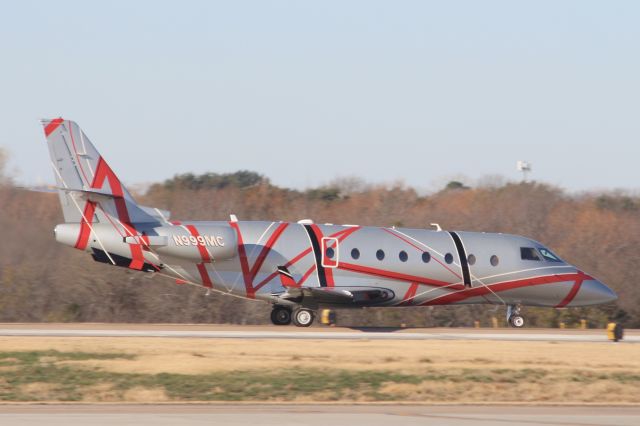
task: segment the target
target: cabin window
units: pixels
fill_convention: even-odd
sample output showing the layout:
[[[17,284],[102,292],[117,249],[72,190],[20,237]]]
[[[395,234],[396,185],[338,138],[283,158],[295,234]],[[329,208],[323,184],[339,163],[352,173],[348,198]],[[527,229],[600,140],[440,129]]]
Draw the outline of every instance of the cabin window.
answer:
[[[430,261],[431,257],[430,253],[428,252],[423,252],[421,257],[423,262],[426,263],[428,263]]]
[[[548,249],[544,248],[540,248],[539,250],[545,260],[553,262],[562,262],[562,260],[552,252]]]
[[[451,253],[447,253],[444,258],[446,263],[449,264],[451,264],[453,261],[453,255]]]
[[[400,251],[399,256],[400,261],[405,262],[408,260],[408,254],[404,251]]]
[[[376,253],[376,256],[379,261],[381,261],[385,258],[385,254],[383,250],[379,249]]]
[[[356,260],[359,259],[360,255],[360,253],[358,249],[357,248],[353,248],[351,251],[351,257]]]
[[[474,265],[476,263],[476,259],[475,255],[471,254],[469,254],[467,260],[468,264],[470,265]]]
[[[521,247],[520,249],[521,255],[521,259],[524,260],[541,261],[541,259],[536,249],[531,247]]]
[[[492,255],[490,259],[490,261],[491,265],[495,267],[496,266],[499,264],[499,259],[497,255]]]
[[[327,248],[325,253],[327,258],[332,259],[334,258],[335,254],[335,250],[333,248],[329,247],[330,248]]]

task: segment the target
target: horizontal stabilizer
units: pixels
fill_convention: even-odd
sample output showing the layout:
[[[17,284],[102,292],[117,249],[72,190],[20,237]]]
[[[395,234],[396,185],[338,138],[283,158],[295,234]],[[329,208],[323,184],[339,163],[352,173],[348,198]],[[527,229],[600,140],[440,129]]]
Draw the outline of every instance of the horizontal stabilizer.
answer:
[[[75,193],[80,195],[85,200],[97,202],[119,198],[124,198],[121,196],[102,190],[75,189],[71,188],[58,187],[55,189],[69,193]],[[168,210],[163,210],[152,207],[137,205],[136,207],[141,210],[146,214],[162,222],[167,222],[170,218],[171,214]]]
[[[145,212],[147,214],[157,219],[162,222],[168,222],[171,216],[171,212],[157,208],[138,205],[138,208]]]
[[[57,189],[64,192],[69,193],[75,193],[81,196],[86,200],[99,202],[104,200],[118,198],[122,198],[122,196],[117,197],[110,192],[99,190],[73,189],[71,188],[58,187]]]

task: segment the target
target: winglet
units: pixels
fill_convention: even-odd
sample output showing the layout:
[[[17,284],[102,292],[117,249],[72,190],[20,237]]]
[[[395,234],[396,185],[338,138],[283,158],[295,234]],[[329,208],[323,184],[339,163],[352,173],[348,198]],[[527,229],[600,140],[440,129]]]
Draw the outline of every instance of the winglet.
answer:
[[[45,135],[47,137],[61,125],[64,121],[65,120],[61,117],[58,118],[50,120],[41,120],[42,124],[43,123]]]
[[[284,266],[278,266],[277,271],[279,275],[281,283],[283,287],[297,287],[297,285],[293,277],[286,267]]]

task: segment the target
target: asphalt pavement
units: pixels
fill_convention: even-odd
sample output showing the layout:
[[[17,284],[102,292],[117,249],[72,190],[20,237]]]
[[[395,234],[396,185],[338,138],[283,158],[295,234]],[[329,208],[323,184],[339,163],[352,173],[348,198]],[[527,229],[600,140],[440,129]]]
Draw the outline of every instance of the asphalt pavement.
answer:
[[[67,337],[154,337],[177,338],[244,339],[285,339],[296,340],[300,339],[323,340],[485,340],[512,341],[607,342],[606,330],[516,329],[476,329],[466,328],[454,329],[444,328],[402,329],[380,328],[355,329],[336,327],[314,327],[308,328],[266,326],[212,325],[170,325],[156,324],[150,325],[122,324],[0,324],[0,336]],[[640,343],[640,332],[632,330],[625,333],[624,343]]]
[[[486,406],[452,405],[431,406],[409,405],[331,405],[243,404],[239,405],[229,404],[183,405],[177,404],[145,405],[112,404],[94,405],[0,405],[0,425],[12,425],[84,426],[88,425],[149,426],[179,425],[184,426],[209,425],[214,424],[234,426],[265,426],[310,425],[315,426],[338,425],[359,426],[422,425],[459,426],[518,425],[535,426],[539,425],[636,426],[640,424],[640,407],[554,406],[536,406],[492,405]]]

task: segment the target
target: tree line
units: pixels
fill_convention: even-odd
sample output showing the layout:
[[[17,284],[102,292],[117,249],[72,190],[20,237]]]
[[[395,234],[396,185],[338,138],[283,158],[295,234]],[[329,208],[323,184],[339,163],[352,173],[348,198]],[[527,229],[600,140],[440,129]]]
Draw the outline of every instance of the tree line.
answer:
[[[295,221],[309,217],[320,223],[357,223],[361,225],[396,226],[423,228],[434,222],[440,223],[444,229],[511,233],[523,235],[545,243],[563,258],[611,286],[619,295],[619,301],[605,306],[559,310],[540,308],[524,308],[531,326],[575,326],[584,318],[591,327],[601,327],[612,318],[630,327],[640,327],[640,273],[637,267],[640,245],[640,197],[614,191],[595,193],[572,194],[550,185],[533,182],[501,183],[473,187],[451,182],[438,192],[422,196],[413,188],[402,185],[372,185],[357,179],[339,179],[330,184],[305,190],[296,190],[275,186],[265,177],[249,170],[226,174],[180,175],[151,186],[146,193],[137,197],[140,203],[171,211],[174,219],[227,220],[231,213],[243,220],[274,220]],[[0,228],[3,233],[0,249],[0,321],[50,321],[232,323],[250,324],[267,323],[270,307],[265,303],[215,295],[206,296],[200,289],[176,285],[163,278],[149,279],[148,275],[93,262],[87,254],[56,243],[52,234],[54,226],[63,221],[57,194],[31,191],[18,187],[2,173],[2,158],[0,154]],[[359,326],[377,325],[396,326],[472,326],[476,320],[487,327],[495,316],[504,325],[504,308],[485,306],[461,306],[338,311],[340,324]]]

